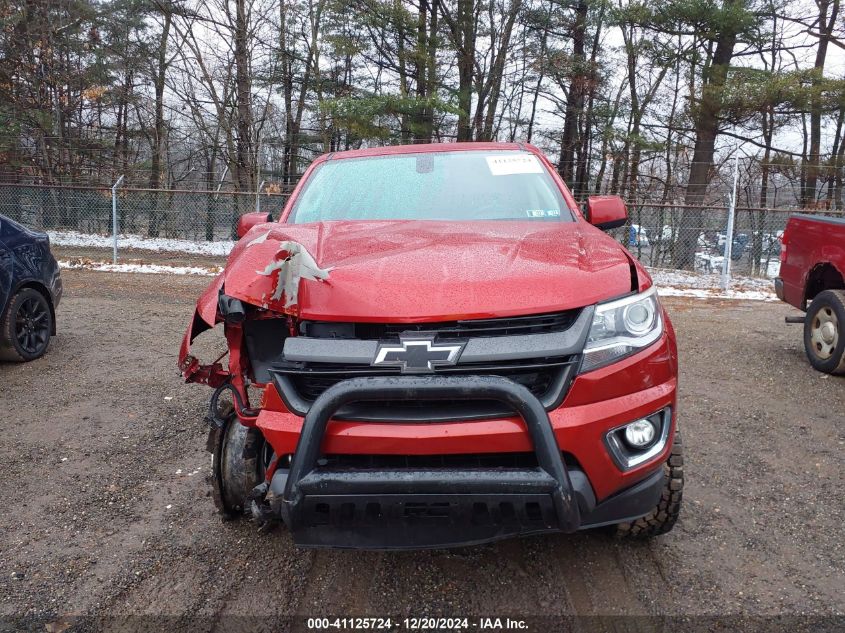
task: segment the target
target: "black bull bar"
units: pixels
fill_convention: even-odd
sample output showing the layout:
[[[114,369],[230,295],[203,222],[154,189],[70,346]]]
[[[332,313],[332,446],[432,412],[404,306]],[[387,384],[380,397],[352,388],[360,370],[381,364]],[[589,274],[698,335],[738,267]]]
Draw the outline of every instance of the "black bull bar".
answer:
[[[298,546],[391,549],[458,546],[486,542],[517,535],[556,531],[575,532],[580,524],[579,507],[546,410],[526,387],[498,376],[447,377],[427,376],[423,377],[372,377],[348,379],[331,387],[318,397],[307,413],[289,471],[276,473],[270,489],[283,493],[276,505]],[[507,405],[524,420],[534,446],[537,468],[410,469],[336,469],[320,467],[321,445],[330,419],[342,407],[354,402],[398,400],[493,400]]]

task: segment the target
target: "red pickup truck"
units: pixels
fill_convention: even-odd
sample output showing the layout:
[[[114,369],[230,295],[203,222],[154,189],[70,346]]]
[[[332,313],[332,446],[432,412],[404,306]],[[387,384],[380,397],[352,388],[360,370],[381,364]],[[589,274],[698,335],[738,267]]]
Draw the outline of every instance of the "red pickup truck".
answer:
[[[832,374],[845,374],[845,289],[845,219],[814,215],[795,215],[790,218],[782,239],[780,276],[775,279],[775,290],[780,299],[806,312],[805,317],[787,318],[787,322],[804,324],[804,346],[809,361],[816,370]]]
[[[620,536],[647,537],[670,531],[679,514],[683,484],[683,458],[677,424],[677,355],[674,331],[646,269],[604,230],[624,225],[627,209],[619,197],[590,197],[586,218],[553,167],[536,148],[524,144],[462,143],[363,149],[322,155],[306,172],[276,222],[265,214],[244,215],[227,266],[200,298],[180,351],[180,368],[186,380],[214,386],[209,413],[214,499],[224,516],[250,515],[260,521],[283,521],[299,546],[379,549],[441,547],[479,543],[517,535],[613,526]],[[228,361],[203,364],[189,352],[194,337],[222,323],[228,346]]]

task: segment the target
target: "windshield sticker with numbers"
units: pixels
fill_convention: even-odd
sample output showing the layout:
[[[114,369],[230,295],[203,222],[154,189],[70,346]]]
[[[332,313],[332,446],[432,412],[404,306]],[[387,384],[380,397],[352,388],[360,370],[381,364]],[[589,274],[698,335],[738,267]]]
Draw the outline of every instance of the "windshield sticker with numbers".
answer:
[[[530,209],[525,211],[528,217],[560,217],[560,210],[556,209]]]
[[[540,173],[544,172],[542,166],[536,156],[529,154],[516,154],[510,155],[503,154],[487,156],[486,160],[491,173],[494,176],[519,174]]]

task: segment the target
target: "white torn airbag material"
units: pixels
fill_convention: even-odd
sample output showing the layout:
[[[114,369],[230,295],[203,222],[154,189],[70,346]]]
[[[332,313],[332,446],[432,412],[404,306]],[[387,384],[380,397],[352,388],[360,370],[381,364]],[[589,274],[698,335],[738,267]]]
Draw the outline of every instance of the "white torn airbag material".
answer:
[[[306,279],[316,281],[323,281],[327,279],[331,268],[320,268],[312,256],[300,243],[292,241],[281,241],[277,252],[288,252],[288,257],[272,262],[262,271],[256,271],[259,275],[270,276],[274,271],[279,270],[275,290],[271,298],[275,301],[279,301],[284,293],[286,299],[284,307],[288,308],[297,304],[300,279]],[[266,235],[255,240],[249,244],[266,241]]]

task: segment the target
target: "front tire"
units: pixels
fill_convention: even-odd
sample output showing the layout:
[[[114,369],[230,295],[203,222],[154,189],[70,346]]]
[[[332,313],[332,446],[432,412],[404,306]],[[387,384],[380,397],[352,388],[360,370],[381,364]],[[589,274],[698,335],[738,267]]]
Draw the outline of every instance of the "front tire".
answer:
[[[665,476],[663,489],[660,500],[655,508],[645,516],[632,522],[617,524],[616,529],[616,536],[621,538],[640,539],[646,539],[671,531],[677,521],[681,509],[684,483],[683,460],[683,447],[680,432],[676,430],[672,451],[663,466]]]
[[[46,352],[53,329],[53,318],[49,303],[43,294],[34,288],[23,288],[12,297],[4,314],[0,315],[0,360],[19,362],[29,361],[39,358]]]
[[[845,374],[845,290],[825,290],[814,298],[807,311],[804,324],[804,341],[805,351],[810,363],[816,370],[830,374]]]
[[[265,467],[266,442],[258,428],[245,427],[237,418],[233,410],[219,417],[225,421],[221,427],[213,426],[209,433],[208,448],[212,455],[212,481],[214,502],[220,514],[226,519],[234,519],[249,513],[250,496],[254,488],[264,481]]]

